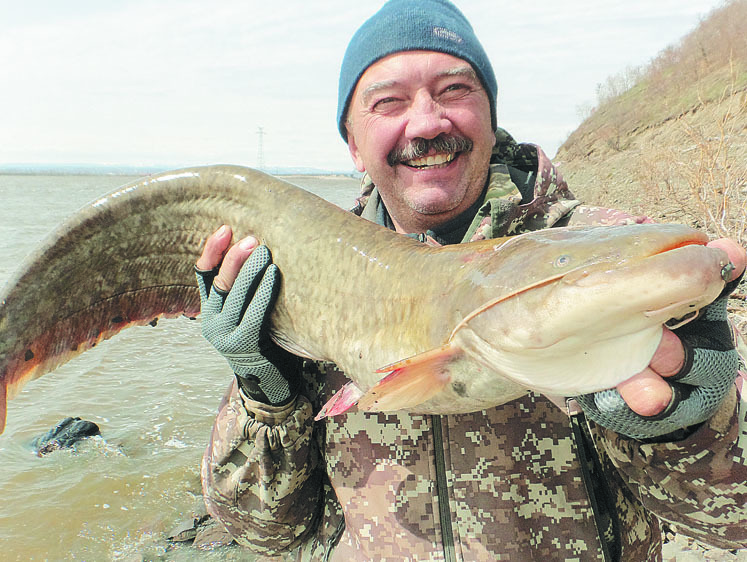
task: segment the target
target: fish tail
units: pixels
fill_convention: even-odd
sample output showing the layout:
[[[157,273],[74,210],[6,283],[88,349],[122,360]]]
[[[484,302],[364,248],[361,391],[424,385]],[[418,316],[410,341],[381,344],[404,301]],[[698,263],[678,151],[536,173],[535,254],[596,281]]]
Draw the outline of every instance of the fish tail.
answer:
[[[6,422],[7,406],[7,400],[6,379],[3,377],[0,381],[0,434],[2,434],[4,430]]]

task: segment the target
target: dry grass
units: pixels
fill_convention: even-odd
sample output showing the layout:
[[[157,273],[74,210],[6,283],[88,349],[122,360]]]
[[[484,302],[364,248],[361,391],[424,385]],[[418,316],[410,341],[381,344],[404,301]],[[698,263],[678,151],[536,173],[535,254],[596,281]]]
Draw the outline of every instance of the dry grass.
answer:
[[[631,139],[642,131],[680,116],[704,104],[718,100],[729,86],[739,89],[747,86],[747,0],[730,0],[714,10],[690,33],[679,42],[663,50],[646,66],[638,68],[628,67],[597,86],[597,106],[579,109],[580,113],[589,116],[569,137],[558,153],[565,159],[582,158],[601,151],[620,152],[631,148]]]
[[[557,157],[573,191],[587,202],[648,215],[656,220],[684,222],[706,229],[713,236],[734,238],[743,243],[747,242],[747,60],[747,0],[730,0],[715,10],[677,44],[664,50],[644,68],[624,70],[597,88],[597,106],[560,149]]]
[[[747,114],[747,90],[737,91],[725,91],[719,103],[701,106],[701,110],[712,113],[708,119],[699,119],[696,126],[683,117],[678,119],[677,127],[684,142],[657,146],[641,151],[641,164],[638,168],[637,179],[655,206],[665,205],[691,223],[703,228],[716,237],[731,237],[742,243],[747,243],[747,170],[745,118]]]
[[[647,68],[625,72],[606,81],[597,91],[597,107],[582,109],[585,120],[559,150],[555,159],[573,192],[584,202],[649,216],[656,221],[686,223],[706,229],[712,236],[734,238],[747,247],[747,49],[747,0],[732,0],[711,13],[695,30],[676,45],[663,51]],[[747,551],[735,553],[700,546],[684,536],[671,534],[664,552],[664,560],[747,560]],[[729,302],[730,316],[739,331],[747,338],[747,280]]]

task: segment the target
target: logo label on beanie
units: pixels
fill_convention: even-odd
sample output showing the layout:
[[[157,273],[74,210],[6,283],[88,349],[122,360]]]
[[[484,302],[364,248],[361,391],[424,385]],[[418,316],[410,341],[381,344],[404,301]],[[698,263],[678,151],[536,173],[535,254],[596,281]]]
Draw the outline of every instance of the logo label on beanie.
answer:
[[[443,39],[457,43],[463,43],[463,38],[453,31],[443,27],[435,26],[432,29],[432,34],[438,38]]]

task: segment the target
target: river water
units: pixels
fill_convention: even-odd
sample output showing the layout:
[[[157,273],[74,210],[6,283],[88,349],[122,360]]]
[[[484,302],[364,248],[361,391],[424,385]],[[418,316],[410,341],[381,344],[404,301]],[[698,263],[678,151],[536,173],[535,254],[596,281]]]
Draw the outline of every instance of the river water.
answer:
[[[132,327],[30,384],[8,405],[7,427],[0,437],[0,560],[221,560],[223,556],[181,547],[166,553],[162,540],[178,522],[188,519],[200,503],[199,464],[220,398],[232,379],[225,361],[201,338],[198,322],[181,319],[160,322],[157,327]],[[22,261],[58,224],[88,202],[136,178],[123,176],[98,176],[0,175],[0,287],[11,277]],[[29,442],[67,416],[78,416],[99,424],[104,438],[88,439],[74,451],[59,451],[40,458],[30,449]],[[297,176],[287,179],[343,207],[350,207],[358,191],[358,181],[353,178]]]

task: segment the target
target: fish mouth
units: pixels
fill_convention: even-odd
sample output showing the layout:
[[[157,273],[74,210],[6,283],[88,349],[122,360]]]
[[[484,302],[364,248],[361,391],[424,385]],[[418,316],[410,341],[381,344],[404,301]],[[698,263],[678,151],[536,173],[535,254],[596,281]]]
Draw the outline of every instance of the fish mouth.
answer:
[[[587,309],[595,307],[607,308],[613,303],[615,309],[622,308],[666,321],[683,315],[691,310],[682,310],[685,305],[695,303],[694,307],[701,307],[714,299],[723,287],[721,271],[728,262],[727,254],[721,250],[706,247],[708,235],[682,225],[640,224],[603,227],[568,227],[554,231],[549,228],[546,232],[548,247],[559,248],[559,252],[552,252],[552,266],[558,270],[514,289],[482,304],[463,318],[452,332],[451,337],[487,310],[540,290],[547,295],[553,294],[558,309],[567,308],[569,302],[582,302]],[[493,247],[494,251],[501,249],[518,248],[525,233]],[[662,319],[656,311],[663,313],[670,309],[674,314]],[[621,239],[620,232],[632,234]]]
[[[692,299],[685,299],[657,308],[650,309],[643,312],[644,316],[651,317],[669,317],[666,323],[668,328],[675,329],[697,318],[699,310],[692,303]],[[728,282],[735,267],[727,258],[725,264],[722,260],[718,265],[722,265],[719,272],[721,279],[724,283]],[[697,245],[704,247],[706,245],[693,244],[689,246]],[[671,250],[688,247],[687,245]],[[687,310],[684,314],[682,310]]]
[[[562,275],[561,279],[563,283],[582,286],[597,283],[600,275],[613,275],[615,271],[626,271],[658,267],[664,271],[666,266],[663,262],[672,262],[667,265],[679,269],[680,264],[688,263],[694,268],[698,266],[696,255],[700,255],[700,251],[693,251],[693,248],[705,248],[708,241],[707,235],[698,231],[692,231],[685,234],[664,240],[652,238],[637,242],[638,248],[629,255],[619,254],[613,259],[608,259],[581,264]]]
[[[707,247],[706,242],[698,239],[678,241],[646,254],[624,260],[615,265],[600,263],[578,268],[562,278],[562,284],[591,289],[595,286],[609,285],[619,287],[619,299],[638,303],[640,312],[644,317],[664,323],[671,323],[670,327],[675,328],[694,319],[699,310],[714,300],[721,291],[733,268],[725,252],[719,249]]]

